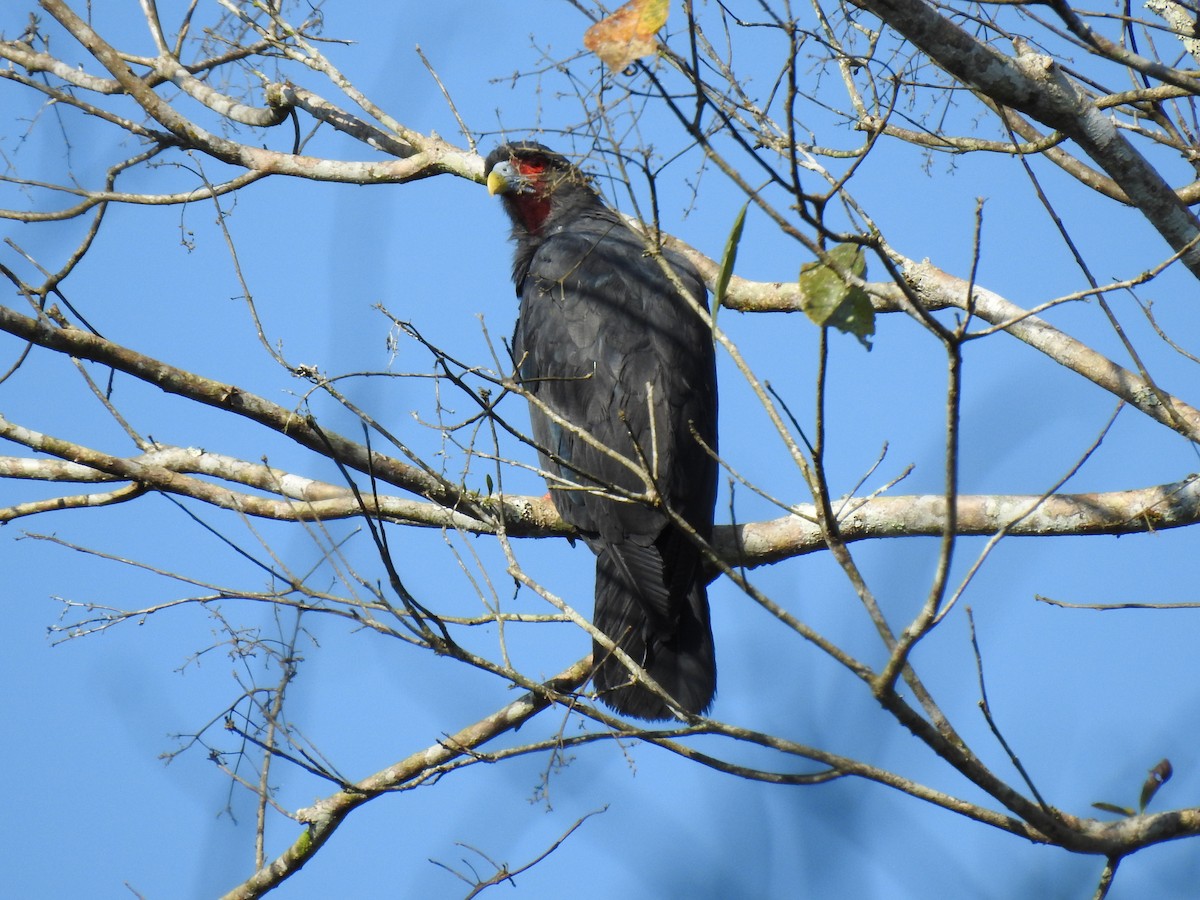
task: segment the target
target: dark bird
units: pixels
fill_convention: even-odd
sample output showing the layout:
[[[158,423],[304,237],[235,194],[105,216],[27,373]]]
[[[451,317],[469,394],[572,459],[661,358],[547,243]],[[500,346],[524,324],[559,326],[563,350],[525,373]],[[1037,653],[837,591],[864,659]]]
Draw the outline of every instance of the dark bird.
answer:
[[[489,194],[501,194],[516,244],[513,278],[521,305],[512,347],[517,379],[529,396],[533,435],[556,509],[597,555],[594,625],[647,671],[683,711],[698,714],[708,709],[715,693],[716,671],[702,554],[693,539],[664,510],[671,509],[704,541],[711,536],[717,476],[717,395],[712,329],[680,293],[680,287],[702,306],[707,298],[703,281],[691,263],[671,252],[650,252],[647,240],[627,227],[617,213],[606,207],[587,177],[562,156],[534,142],[499,146],[485,163]],[[643,719],[673,718],[670,707],[598,643],[594,645],[594,683],[601,701],[618,712]],[[646,480],[634,469],[649,472],[657,502],[638,502],[621,493],[646,494]]]

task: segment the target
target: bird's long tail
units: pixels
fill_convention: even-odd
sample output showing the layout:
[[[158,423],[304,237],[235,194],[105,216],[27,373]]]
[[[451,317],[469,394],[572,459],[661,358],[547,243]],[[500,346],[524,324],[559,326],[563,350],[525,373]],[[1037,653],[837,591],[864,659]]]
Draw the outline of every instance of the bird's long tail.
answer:
[[[593,547],[597,554],[594,624],[647,672],[687,712],[698,714],[708,710],[716,690],[716,665],[705,582],[700,571],[698,554],[689,550],[680,554],[677,542],[660,540],[646,547],[636,542],[602,543]],[[653,691],[637,683],[628,667],[598,644],[592,648],[597,665],[593,681],[602,702],[621,714],[643,719],[668,719],[674,717],[665,701]]]

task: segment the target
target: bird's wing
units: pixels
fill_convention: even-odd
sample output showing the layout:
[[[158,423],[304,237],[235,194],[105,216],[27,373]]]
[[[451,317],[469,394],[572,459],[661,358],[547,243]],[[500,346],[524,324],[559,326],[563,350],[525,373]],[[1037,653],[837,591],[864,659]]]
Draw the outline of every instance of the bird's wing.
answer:
[[[693,436],[693,428],[712,449],[716,444],[716,397],[712,337],[707,325],[686,303],[655,257],[646,255],[644,242],[618,222],[605,217],[582,217],[545,238],[533,256],[521,288],[521,311],[514,342],[514,355],[522,381],[538,402],[589,434],[602,445],[650,469],[665,500],[706,536],[711,525],[716,470],[713,460]],[[531,412],[535,439],[544,450],[543,463],[548,470],[575,484],[614,485],[641,493],[644,482],[625,465],[539,411],[536,403]],[[665,525],[664,513],[636,503],[622,503],[581,490],[560,489],[552,492],[564,518],[579,529],[611,542],[653,543]],[[682,285],[702,304],[705,296],[702,280],[689,265],[676,256],[671,261]]]

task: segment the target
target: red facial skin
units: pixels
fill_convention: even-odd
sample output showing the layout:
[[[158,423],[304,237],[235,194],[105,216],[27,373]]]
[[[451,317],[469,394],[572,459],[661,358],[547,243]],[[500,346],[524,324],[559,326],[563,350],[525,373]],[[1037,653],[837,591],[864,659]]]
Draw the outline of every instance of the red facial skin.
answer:
[[[511,194],[510,199],[524,227],[532,233],[539,232],[550,210],[550,193],[541,180],[546,167],[543,161],[532,159],[513,159],[513,163],[521,176],[528,184],[529,188]]]

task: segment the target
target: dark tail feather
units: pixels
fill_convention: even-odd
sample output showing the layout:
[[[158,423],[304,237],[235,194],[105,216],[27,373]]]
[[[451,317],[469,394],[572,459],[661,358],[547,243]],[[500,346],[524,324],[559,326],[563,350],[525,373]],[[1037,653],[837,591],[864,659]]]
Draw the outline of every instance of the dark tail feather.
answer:
[[[598,546],[594,625],[648,671],[650,675],[686,712],[701,714],[711,705],[716,689],[716,667],[705,584],[694,559],[688,559],[691,578],[669,571],[657,547],[628,544]],[[597,665],[593,681],[602,702],[623,715],[650,720],[675,718],[667,705],[655,692],[634,683],[630,671],[598,643],[592,648]]]

